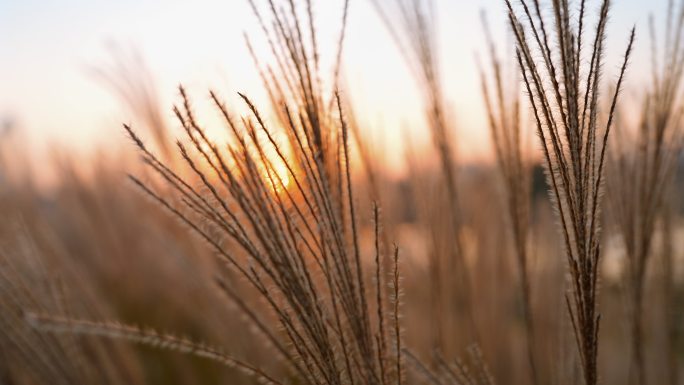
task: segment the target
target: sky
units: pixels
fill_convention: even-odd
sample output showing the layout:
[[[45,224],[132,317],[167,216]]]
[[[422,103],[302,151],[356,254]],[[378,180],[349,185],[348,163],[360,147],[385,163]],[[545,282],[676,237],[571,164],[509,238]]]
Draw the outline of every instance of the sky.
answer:
[[[262,88],[245,45],[244,33],[257,39],[261,36],[246,0],[0,0],[0,120],[13,122],[29,157],[39,157],[55,147],[68,148],[75,153],[86,155],[104,148],[115,148],[124,142],[120,123],[135,123],[135,117],[95,73],[112,65],[116,56],[115,51],[140,55],[150,73],[170,122],[172,104],[178,100],[177,85],[182,83],[196,99],[205,99],[209,88],[215,89],[232,101],[237,91],[252,95],[258,103],[266,103]],[[401,172],[403,157],[401,147],[407,132],[412,144],[429,150],[429,135],[422,122],[422,105],[417,85],[369,0],[351,0],[348,29],[344,55],[344,75],[347,92],[352,99],[366,138],[385,159],[390,171]],[[484,114],[475,57],[477,53],[484,54],[479,12],[486,10],[497,44],[502,49],[511,44],[506,29],[503,0],[437,0],[440,57],[445,91],[456,125],[459,156],[467,162],[491,159],[489,135]],[[631,25],[637,25],[637,46],[627,82],[627,99],[631,90],[638,90],[648,70],[648,14],[664,15],[668,0],[615,0],[608,31],[606,76],[617,73]],[[334,35],[341,15],[339,0],[313,0],[317,25],[323,32],[330,30],[327,43],[321,40],[322,47],[335,45]],[[595,10],[599,2],[589,0]]]

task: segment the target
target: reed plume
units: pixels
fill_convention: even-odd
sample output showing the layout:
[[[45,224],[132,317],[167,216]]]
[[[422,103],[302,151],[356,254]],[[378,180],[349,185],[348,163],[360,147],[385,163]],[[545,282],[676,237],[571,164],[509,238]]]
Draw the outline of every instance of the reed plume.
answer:
[[[210,139],[206,129],[196,117],[185,89],[180,87],[181,103],[172,109],[186,136],[186,141],[177,141],[177,147],[188,172],[173,169],[156,156],[129,125],[124,127],[146,164],[174,192],[169,196],[155,191],[150,182],[131,175],[130,180],[148,196],[170,212],[213,248],[219,261],[230,267],[241,280],[234,283],[219,275],[216,283],[267,339],[298,381],[308,384],[358,384],[381,385],[403,383],[398,298],[399,294],[398,249],[394,254],[391,291],[384,283],[389,272],[383,268],[378,243],[379,213],[374,209],[376,228],[375,289],[368,287],[364,260],[359,243],[359,228],[352,179],[349,132],[339,94],[326,95],[320,82],[318,50],[311,4],[308,0],[303,12],[290,0],[280,4],[267,1],[269,21],[275,31],[265,30],[280,66],[280,79],[291,79],[290,92],[272,100],[279,110],[280,125],[274,130],[247,95],[238,94],[249,114],[237,118],[213,91],[210,97],[230,134],[230,141],[221,145]],[[243,370],[268,383],[284,383],[275,377],[218,350],[173,337],[118,325],[41,316],[33,318],[38,326],[48,330],[70,329],[76,332],[108,335],[193,353]],[[236,286],[241,283],[256,294],[266,309],[261,309],[245,301]],[[266,22],[255,4],[251,3],[259,21],[265,26]],[[288,138],[287,143],[278,142],[279,133]]]

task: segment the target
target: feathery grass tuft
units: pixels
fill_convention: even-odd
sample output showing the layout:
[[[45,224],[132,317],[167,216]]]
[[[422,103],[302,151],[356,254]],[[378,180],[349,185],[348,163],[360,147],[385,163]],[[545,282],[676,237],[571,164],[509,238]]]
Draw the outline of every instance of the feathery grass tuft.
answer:
[[[506,0],[511,27],[517,43],[517,58],[535,118],[547,169],[547,179],[560,222],[565,245],[572,290],[565,298],[572,323],[585,384],[592,385],[598,382],[597,364],[600,316],[597,311],[597,297],[600,255],[600,218],[605,156],[617,101],[634,41],[634,29],[631,34],[610,106],[606,123],[602,124],[599,118],[599,107],[602,101],[600,89],[606,27],[611,1],[603,0],[590,52],[591,58],[587,69],[583,53],[586,0],[580,1],[580,10],[575,23],[571,23],[571,9],[568,1],[554,1],[551,8],[552,22],[546,20],[538,0],[520,0],[520,6],[514,7],[511,0]]]

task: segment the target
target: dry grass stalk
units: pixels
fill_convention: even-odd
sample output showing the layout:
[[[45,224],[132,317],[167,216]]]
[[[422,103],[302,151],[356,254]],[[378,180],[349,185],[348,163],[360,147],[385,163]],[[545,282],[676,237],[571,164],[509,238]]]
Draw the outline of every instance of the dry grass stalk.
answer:
[[[125,104],[136,119],[144,123],[145,127],[151,134],[157,147],[162,153],[164,160],[169,161],[173,160],[173,141],[169,134],[169,129],[165,120],[163,108],[156,87],[153,76],[143,59],[141,53],[134,50],[126,50],[117,45],[111,45],[111,65],[93,69],[94,74]]]
[[[44,316],[30,313],[27,317],[30,323],[34,324],[43,331],[49,331],[53,333],[71,335],[75,333],[101,336],[121,340],[125,340],[160,348],[205,358],[218,362],[228,367],[235,368],[246,374],[255,378],[264,384],[282,385],[282,383],[274,379],[260,369],[236,360],[218,349],[204,344],[195,343],[184,338],[166,334],[162,334],[152,329],[148,330],[128,325],[113,323],[102,323],[51,316]]]
[[[675,385],[679,384],[680,373],[679,372],[681,366],[678,362],[679,358],[677,353],[681,334],[679,330],[681,309],[677,305],[678,301],[677,296],[677,288],[675,275],[675,252],[674,247],[675,243],[673,230],[673,205],[670,205],[663,209],[662,232],[662,261],[663,277],[662,281],[664,300],[665,305],[666,303],[664,326],[667,338],[667,344],[665,348],[665,354],[667,361],[667,384],[671,385]]]
[[[450,279],[452,294],[460,296],[466,308],[458,310],[467,315],[467,336],[474,341],[479,341],[477,328],[473,312],[472,283],[465,260],[465,253],[461,236],[462,220],[457,183],[457,165],[452,140],[453,126],[447,116],[447,104],[443,94],[437,51],[437,42],[435,5],[432,0],[397,0],[387,1],[371,0],[383,20],[412,70],[422,89],[425,106],[426,120],[429,126],[434,146],[438,153],[442,176],[447,195],[445,204],[448,208],[448,214],[451,227],[449,266],[443,266],[437,255],[431,255],[431,262],[434,270],[454,272],[458,275],[458,279]],[[444,351],[445,318],[439,310],[439,300],[435,300],[435,347]],[[442,294],[434,292],[433,296],[439,298]],[[432,281],[438,282],[439,278]]]
[[[597,364],[600,316],[597,312],[596,296],[599,272],[600,248],[600,220],[603,171],[607,144],[616,104],[634,39],[634,29],[631,34],[605,126],[601,127],[599,120],[601,66],[603,62],[605,31],[610,5],[610,0],[602,1],[588,69],[583,60],[583,47],[586,1],[581,1],[576,26],[571,23],[571,9],[568,1],[552,1],[551,11],[553,22],[549,23],[543,14],[538,0],[529,1],[521,0],[515,8],[511,0],[506,0],[510,22],[517,44],[517,58],[535,118],[547,169],[547,179],[560,222],[569,269],[572,292],[566,295],[566,301],[573,327],[585,384],[592,385],[598,382]]]
[[[17,216],[14,209],[5,210],[6,220],[1,226],[0,247],[0,335],[0,383],[59,384],[67,385],[78,383],[125,384],[143,384],[141,373],[132,356],[133,352],[118,345],[110,345],[73,335],[48,335],[32,328],[24,320],[27,310],[49,312],[56,314],[70,314],[76,311],[92,315],[99,314],[103,310],[98,301],[87,294],[94,289],[74,275],[73,267],[63,263],[69,260],[58,252],[56,245],[45,239],[50,238],[46,229],[33,227]],[[78,296],[84,306],[75,306],[72,300]]]
[[[524,148],[521,138],[523,134],[521,128],[520,101],[517,87],[509,91],[504,83],[503,67],[499,58],[484,13],[482,19],[489,52],[489,75],[483,65],[479,65],[483,96],[498,165],[502,178],[509,224],[512,232],[513,249],[518,268],[526,337],[526,345],[531,384],[538,384],[538,378],[535,360],[535,334],[531,303],[531,297],[528,242],[530,202],[530,168],[523,156]],[[494,78],[490,84],[488,77]]]
[[[417,372],[431,384],[436,385],[495,385],[494,379],[482,357],[482,353],[476,345],[473,345],[467,349],[467,360],[455,359],[452,363],[447,362],[439,352],[436,352],[434,358],[435,366],[434,370],[429,368],[414,355],[408,351],[405,352],[406,356],[411,364],[415,366]]]
[[[652,17],[650,21],[652,69],[651,85],[644,98],[641,119],[632,144],[624,143],[623,135],[619,135],[613,165],[614,171],[609,179],[614,189],[612,211],[619,231],[624,241],[627,259],[627,283],[631,305],[632,374],[635,384],[642,385],[648,381],[644,353],[644,301],[643,294],[657,221],[663,213],[664,195],[673,181],[673,173],[681,146],[682,128],[682,110],[679,96],[684,68],[684,4],[677,13],[670,1],[662,57],[659,51],[658,41]]]

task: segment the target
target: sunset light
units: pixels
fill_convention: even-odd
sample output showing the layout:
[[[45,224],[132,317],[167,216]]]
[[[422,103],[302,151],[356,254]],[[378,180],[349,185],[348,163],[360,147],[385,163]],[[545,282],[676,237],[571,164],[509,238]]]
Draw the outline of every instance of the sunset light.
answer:
[[[682,385],[684,369],[684,0],[0,0],[0,385],[257,385]]]
[[[173,115],[168,106],[176,101],[176,86],[183,83],[199,104],[204,103],[207,88],[216,89],[235,106],[237,91],[246,93],[261,106],[268,101],[245,43],[245,35],[250,37],[256,51],[268,58],[269,49],[247,1],[122,1],[114,3],[76,0],[46,4],[31,0],[0,3],[0,101],[0,115],[19,130],[36,154],[43,153],[52,145],[67,146],[78,153],[93,155],[93,148],[121,142],[120,123],[140,124],[140,118],[100,74],[105,73],[119,82],[128,77],[151,82],[164,120],[171,123]],[[369,0],[350,4],[348,32],[345,40],[342,91],[348,93],[370,144],[376,147],[401,149],[406,137],[421,147],[429,147],[430,139],[424,133],[422,115],[425,108],[414,100],[419,90],[403,57]],[[511,39],[506,37],[504,5],[499,0],[437,1],[440,59],[444,74],[446,99],[453,106],[450,118],[454,120],[459,139],[458,155],[468,162],[491,161],[490,139],[480,95],[476,56],[485,54],[480,12],[485,9],[500,49],[511,49]],[[341,0],[314,4],[322,58],[330,62],[339,31]],[[608,34],[609,42],[619,43],[623,34],[634,24],[646,33],[648,19],[638,0],[623,0],[615,7]],[[650,62],[641,53],[649,52],[646,36],[638,41],[632,67],[633,81],[626,89],[626,98],[644,80]],[[383,150],[385,167],[394,173],[403,173],[402,150]],[[621,53],[617,50],[607,50],[607,68],[617,67]],[[658,12],[666,6],[665,0],[650,7],[648,12]],[[39,104],[41,114],[34,113]]]

